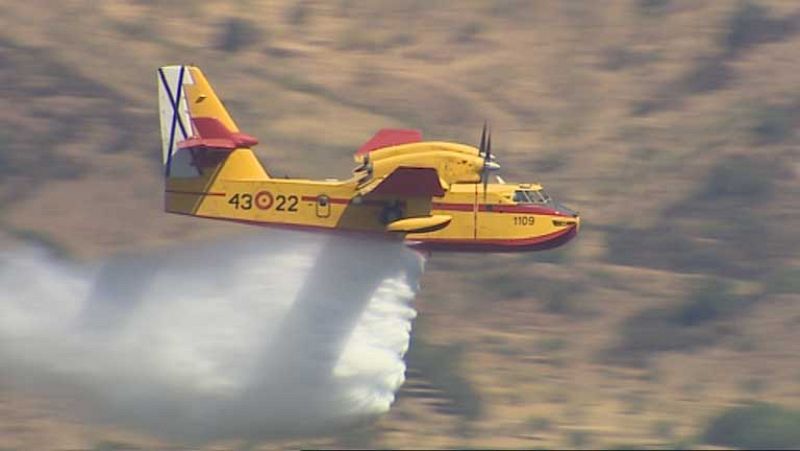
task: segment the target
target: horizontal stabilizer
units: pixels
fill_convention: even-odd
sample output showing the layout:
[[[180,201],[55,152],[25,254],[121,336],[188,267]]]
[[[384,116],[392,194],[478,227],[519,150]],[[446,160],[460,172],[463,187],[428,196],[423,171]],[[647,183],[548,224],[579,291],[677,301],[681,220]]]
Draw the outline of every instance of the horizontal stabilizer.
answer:
[[[192,119],[194,135],[178,143],[178,148],[211,148],[232,150],[238,148],[248,148],[254,146],[258,143],[257,139],[251,136],[241,132],[233,132],[226,128],[225,126],[219,119],[211,117],[198,117]]]
[[[433,216],[416,217],[401,219],[391,222],[386,226],[386,230],[390,232],[419,233],[425,233],[439,230],[447,226],[451,221],[453,217],[446,215],[431,215]]]

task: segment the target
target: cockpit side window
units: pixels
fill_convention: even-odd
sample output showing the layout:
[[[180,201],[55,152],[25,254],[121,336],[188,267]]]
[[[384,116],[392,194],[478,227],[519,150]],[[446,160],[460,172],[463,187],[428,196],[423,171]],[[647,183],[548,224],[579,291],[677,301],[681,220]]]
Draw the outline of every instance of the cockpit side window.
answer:
[[[518,203],[533,204],[548,204],[551,200],[550,196],[543,190],[519,190],[514,192],[513,201]]]
[[[544,199],[538,191],[528,191],[528,196],[532,203],[544,203]]]
[[[513,201],[517,203],[530,203],[530,199],[529,199],[527,194],[526,191],[523,191],[519,190],[514,192]]]
[[[552,199],[548,193],[544,190],[543,189],[539,191],[540,194],[544,200],[545,203],[547,203],[551,201]]]

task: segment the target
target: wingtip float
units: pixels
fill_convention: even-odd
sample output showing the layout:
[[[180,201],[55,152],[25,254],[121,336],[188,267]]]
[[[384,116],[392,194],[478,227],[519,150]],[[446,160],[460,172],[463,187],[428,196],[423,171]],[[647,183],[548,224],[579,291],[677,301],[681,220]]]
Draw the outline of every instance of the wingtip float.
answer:
[[[271,177],[251,149],[258,141],[240,130],[200,70],[194,66],[166,66],[158,69],[158,84],[165,179],[165,211],[173,213],[266,226],[325,231],[361,232],[403,237],[410,246],[425,250],[491,252],[544,250],[562,245],[576,236],[580,226],[578,214],[552,199],[538,184],[507,184],[497,177],[499,183],[489,183],[489,174],[501,168],[491,150],[491,134],[484,123],[479,147],[441,141],[424,141],[418,130],[382,129],[353,154],[357,166],[348,180],[312,180]]]

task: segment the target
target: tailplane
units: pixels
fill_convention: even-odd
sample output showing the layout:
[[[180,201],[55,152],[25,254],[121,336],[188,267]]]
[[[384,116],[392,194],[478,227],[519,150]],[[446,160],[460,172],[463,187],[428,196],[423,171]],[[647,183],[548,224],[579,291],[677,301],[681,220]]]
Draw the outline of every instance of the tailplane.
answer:
[[[162,145],[162,159],[166,181],[166,207],[167,211],[193,214],[203,200],[200,194],[211,190],[214,184],[221,180],[269,180],[267,172],[250,149],[258,143],[255,138],[240,131],[238,127],[200,69],[194,66],[176,65],[160,67],[157,74]],[[198,193],[194,198],[185,193]]]

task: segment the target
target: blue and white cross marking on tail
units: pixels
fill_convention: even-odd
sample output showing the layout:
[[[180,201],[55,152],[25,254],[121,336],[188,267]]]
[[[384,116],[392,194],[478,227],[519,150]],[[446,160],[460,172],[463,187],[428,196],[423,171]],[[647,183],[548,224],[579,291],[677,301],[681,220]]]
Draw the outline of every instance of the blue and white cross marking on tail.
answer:
[[[162,142],[163,162],[165,166],[165,176],[169,177],[172,164],[172,158],[177,148],[177,143],[190,137],[193,133],[191,126],[190,116],[185,94],[184,85],[194,84],[191,75],[185,66],[167,66],[158,69],[159,81],[159,104]]]

